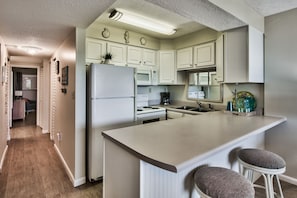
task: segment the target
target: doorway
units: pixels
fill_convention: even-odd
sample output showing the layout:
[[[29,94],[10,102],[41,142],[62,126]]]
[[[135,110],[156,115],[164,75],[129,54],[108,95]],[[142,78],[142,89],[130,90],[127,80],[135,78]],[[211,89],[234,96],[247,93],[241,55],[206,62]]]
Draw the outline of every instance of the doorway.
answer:
[[[12,81],[11,85],[12,111],[11,126],[12,128],[25,126],[36,125],[37,121],[37,107],[38,95],[37,91],[38,91],[37,87],[38,83],[37,78],[38,80],[38,69],[29,67],[12,67],[12,75],[11,73]]]

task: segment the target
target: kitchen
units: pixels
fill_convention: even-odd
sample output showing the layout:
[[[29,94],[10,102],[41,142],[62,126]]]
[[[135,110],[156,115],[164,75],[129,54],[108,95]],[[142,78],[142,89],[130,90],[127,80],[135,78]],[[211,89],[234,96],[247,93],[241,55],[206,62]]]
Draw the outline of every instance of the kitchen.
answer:
[[[225,102],[231,100],[233,95],[232,96],[232,91],[236,90],[234,89],[240,90],[244,90],[249,91],[254,94],[257,99],[258,103],[258,107],[264,107],[263,96],[264,85],[252,84],[243,84],[235,85],[237,84],[232,84],[230,85],[224,85],[224,97],[226,96],[227,97],[226,101],[224,98],[224,104],[225,106],[227,104]],[[152,94],[148,97],[151,101],[155,101],[159,99],[160,92],[166,91],[166,87],[169,92],[170,92],[172,100],[177,98],[183,100],[188,95],[184,92],[184,88],[183,85],[174,85],[166,86],[168,85],[163,85],[160,87],[165,86],[159,90],[159,87],[152,86],[144,87],[142,93],[147,94]],[[69,164],[70,165],[70,169],[74,172],[71,163],[69,163],[66,155],[65,155],[66,160]],[[165,43],[167,47],[168,42],[164,41],[165,45]],[[98,32],[100,35],[103,30]],[[137,39],[137,43],[139,43],[139,39]],[[148,45],[149,45],[148,38],[147,40]],[[73,88],[69,86],[70,90]],[[132,35],[130,35],[132,41]],[[71,98],[68,99],[71,101]],[[77,175],[74,177],[77,178]],[[110,28],[110,32],[112,32]],[[169,48],[165,48],[166,50]],[[61,149],[63,150],[62,146]],[[78,178],[80,178],[79,175]]]
[[[87,52],[88,50],[88,42],[93,43],[100,42],[100,45],[106,46],[107,52],[113,52],[114,55],[121,58],[115,60],[115,65],[130,66],[136,65],[136,69],[156,71],[159,72],[159,80],[160,84],[152,83],[152,81],[146,82],[141,81],[137,89],[137,93],[148,100],[141,106],[156,105],[162,105],[162,93],[169,91],[170,95],[171,103],[178,106],[183,105],[197,106],[196,101],[197,97],[194,97],[194,100],[189,100],[188,81],[192,73],[200,69],[191,69],[191,63],[183,63],[179,65],[180,61],[179,53],[183,53],[188,47],[192,53],[200,45],[215,43],[216,48],[212,50],[219,49],[219,44],[221,33],[212,30],[208,28],[198,31],[192,34],[170,40],[165,40],[166,50],[162,50],[162,39],[160,42],[160,50],[155,49],[155,53],[156,61],[148,61],[157,63],[154,65],[141,65],[146,61],[140,60],[133,62],[130,59],[130,50],[134,52],[138,49],[139,51],[147,49],[154,50],[154,47],[148,47],[145,45],[153,45],[154,38],[144,37],[134,32],[121,29],[97,22],[87,30]],[[226,69],[230,74],[225,75],[229,78],[222,86],[224,95],[222,100],[219,96],[216,101],[209,99],[203,100],[203,98],[199,98],[199,102],[205,103],[202,105],[212,105],[216,108],[222,110],[226,108],[227,101],[232,101],[235,91],[248,91],[256,95],[257,105],[257,110],[258,114],[262,115],[264,106],[263,87],[264,89],[263,63],[261,63],[263,59],[263,52],[259,51],[252,51],[246,52],[252,47],[256,47],[256,49],[262,49],[264,45],[260,34],[251,27],[247,28],[240,28],[227,31],[224,36],[228,38],[230,43],[225,40],[224,42],[232,60],[228,60],[228,66],[232,68]],[[166,59],[165,63],[171,62],[173,66],[173,78],[168,80],[162,75],[170,73],[167,71],[162,71],[163,67],[162,60],[162,53],[167,53],[169,52],[173,53],[172,59]],[[215,61],[204,67],[202,71],[210,73],[214,71],[218,71],[218,56]],[[249,67],[248,69],[244,68],[239,71],[233,71],[239,68],[233,68],[231,64],[242,65]],[[238,57],[239,61],[249,59],[253,64],[249,65],[244,62],[238,62],[234,63],[234,56]],[[123,35],[129,34],[132,41],[127,41]],[[232,36],[234,35],[238,36],[235,45]],[[104,56],[104,51],[97,61],[98,62],[104,61],[100,58]],[[172,109],[167,107],[167,117]],[[188,115],[192,113],[178,112],[184,115]],[[145,44],[141,42],[145,39],[148,40]],[[249,45],[245,44],[248,37]],[[137,37],[138,39],[133,40],[133,36]],[[247,53],[239,54],[238,51]],[[187,38],[190,42],[184,42]],[[216,55],[221,54],[217,50]],[[141,71],[142,77],[145,73]],[[115,37],[108,37],[113,34]],[[241,46],[236,46],[236,44],[241,44]],[[178,81],[177,76],[181,77]],[[256,62],[260,61],[260,65]],[[120,35],[115,34],[120,32]],[[177,66],[175,67],[175,60]],[[216,69],[213,68],[215,64]],[[232,47],[228,46],[229,43]],[[175,52],[177,57],[175,58]]]
[[[136,68],[137,90],[136,104],[137,108],[137,121],[144,123],[159,120],[163,120],[167,117],[168,119],[190,115],[198,115],[194,112],[180,112],[173,108],[167,109],[167,116],[164,103],[173,105],[179,105],[198,106],[197,100],[205,105],[210,105],[217,110],[224,110],[228,101],[232,100],[234,96],[234,90],[241,91],[249,91],[255,95],[257,102],[257,109],[262,115],[263,101],[263,71],[263,64],[260,63],[257,69],[258,79],[245,79],[246,75],[252,76],[252,69],[248,69],[244,68],[239,71],[233,71],[228,59],[229,70],[234,72],[226,75],[229,79],[223,84],[216,82],[215,85],[208,85],[202,86],[205,90],[211,89],[216,91],[205,92],[206,97],[212,92],[216,92],[216,98],[200,98],[195,97],[191,100],[189,96],[190,92],[189,83],[190,75],[197,75],[207,73],[206,83],[211,79],[223,74],[217,74],[224,63],[219,60],[222,48],[223,37],[221,33],[201,25],[196,25],[198,30],[188,34],[179,36],[175,35],[171,38],[156,39],[156,38],[132,31],[128,31],[119,27],[123,23],[116,23],[109,18],[115,8],[127,8],[141,4],[146,12],[166,13],[168,18],[177,18],[179,17],[163,9],[154,6],[148,3],[147,4],[134,2],[117,1],[88,28],[86,34],[86,59],[87,63],[100,63],[105,61],[104,58],[106,53],[111,53],[112,57],[109,63],[119,66],[127,66]],[[250,35],[259,33],[250,28],[243,27],[224,34],[233,43],[232,34],[240,34],[241,37],[237,40],[238,46],[233,44],[232,47],[228,46],[228,53],[234,55],[238,50],[244,53],[239,55],[240,60],[253,59],[247,56],[248,47],[245,43],[249,36],[250,40],[254,37]],[[201,65],[192,67],[192,59],[202,63],[201,58],[212,60],[208,62],[205,62]],[[197,56],[201,54],[199,50],[206,50],[206,58]],[[246,62],[235,62],[233,67],[239,65],[248,66]],[[88,180],[95,180],[102,177],[102,173],[96,176],[94,175]],[[167,101],[163,102],[164,97],[160,97],[168,91]],[[256,57],[260,57],[260,61],[263,60],[263,53],[258,53]],[[250,71],[251,74],[241,74],[246,70]],[[201,89],[201,86],[193,84],[195,88]],[[95,138],[90,138],[89,142],[93,142]],[[215,75],[208,79],[208,74]],[[262,40],[253,42],[261,44]],[[145,108],[149,106],[154,106],[154,108]],[[237,75],[237,79],[231,77]],[[260,44],[259,49],[264,47]],[[135,31],[142,31],[137,28]],[[190,57],[188,60],[183,57]],[[191,27],[194,26],[191,22]],[[198,73],[191,73],[199,71]]]

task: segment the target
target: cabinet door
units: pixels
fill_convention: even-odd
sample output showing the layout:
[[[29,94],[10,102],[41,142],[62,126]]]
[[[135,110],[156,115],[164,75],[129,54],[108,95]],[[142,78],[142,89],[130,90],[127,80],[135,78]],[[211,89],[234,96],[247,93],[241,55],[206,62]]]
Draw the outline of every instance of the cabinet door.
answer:
[[[106,42],[104,41],[99,40],[95,39],[87,38],[86,41],[86,62],[89,63],[101,63],[99,62],[103,61],[103,56],[105,55],[106,51]]]
[[[177,69],[179,70],[183,70],[188,69],[193,67],[193,54],[192,47],[187,48],[183,49],[177,51]]]
[[[251,26],[249,26],[248,31],[249,37],[248,39],[249,43],[248,49],[249,61],[248,59],[249,66],[248,73],[249,71],[248,77],[248,81],[251,82],[264,83],[264,42],[263,33],[259,31],[255,28]]]
[[[127,62],[127,49],[126,45],[119,44],[115,43],[107,43],[107,52],[111,53],[112,55],[112,64],[116,65],[125,66]]]
[[[128,46],[128,51],[127,60],[128,64],[141,65],[142,57],[142,53],[141,48],[136,47]]]
[[[176,72],[175,65],[175,52],[170,50],[171,51],[163,51],[159,52],[160,54],[160,60],[159,77],[160,84],[173,84],[175,81]]]
[[[216,41],[216,80],[219,82],[223,82],[224,80],[224,35],[221,35]]]
[[[215,56],[214,52],[215,52],[214,48],[215,48],[214,42],[210,43],[208,43],[200,45],[194,47],[194,63],[195,67],[210,66],[215,64]]]
[[[247,48],[248,48],[247,44],[248,42],[247,37],[248,37],[246,28],[239,28],[237,29],[231,30],[224,33],[224,82],[232,83],[241,82],[248,82],[247,80],[248,64],[248,53]]]
[[[156,51],[148,49],[143,49],[142,58],[142,62],[144,66],[155,66],[156,64]]]

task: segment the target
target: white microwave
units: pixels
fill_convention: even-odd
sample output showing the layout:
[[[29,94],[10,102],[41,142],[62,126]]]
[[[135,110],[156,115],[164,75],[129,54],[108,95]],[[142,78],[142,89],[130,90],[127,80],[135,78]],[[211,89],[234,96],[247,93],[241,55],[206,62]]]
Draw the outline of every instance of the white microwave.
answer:
[[[158,74],[157,70],[143,69],[137,69],[136,77],[137,85],[157,85],[158,83]]]

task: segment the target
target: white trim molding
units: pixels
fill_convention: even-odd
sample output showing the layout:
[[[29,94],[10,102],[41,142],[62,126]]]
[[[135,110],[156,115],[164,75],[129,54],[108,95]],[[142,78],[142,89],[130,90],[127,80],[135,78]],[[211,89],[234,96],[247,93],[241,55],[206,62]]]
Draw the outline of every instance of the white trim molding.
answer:
[[[2,171],[2,169],[5,159],[8,148],[8,145],[6,145],[2,156],[1,158],[0,165],[0,174]]]
[[[54,146],[54,147],[62,162],[66,171],[66,172],[74,187],[76,187],[86,183],[86,177],[82,177],[77,179],[76,180],[72,173],[66,162],[63,157],[59,149],[55,143]]]
[[[44,134],[49,133],[49,131],[44,129],[42,129],[42,133]]]

